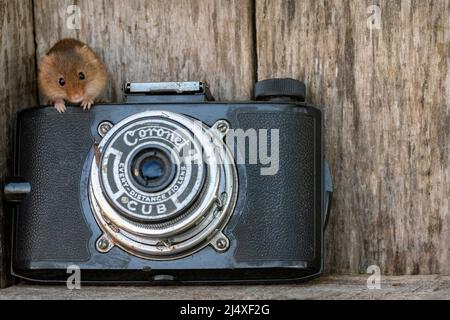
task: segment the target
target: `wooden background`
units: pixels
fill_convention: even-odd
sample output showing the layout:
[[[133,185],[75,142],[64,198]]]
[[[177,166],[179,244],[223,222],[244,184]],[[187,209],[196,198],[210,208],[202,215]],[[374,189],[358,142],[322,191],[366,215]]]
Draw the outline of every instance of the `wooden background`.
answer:
[[[35,45],[33,34],[33,9],[31,1],[6,1],[0,0],[0,167],[1,183],[10,166],[10,160],[12,141],[11,137],[15,112],[28,106],[33,106],[37,104],[36,82]],[[7,284],[7,276],[9,268],[9,232],[7,227],[10,223],[10,217],[6,216],[3,206],[3,196],[1,187],[0,196],[0,288]]]
[[[19,0],[0,3],[0,102],[0,169],[3,175],[7,167],[11,121],[14,110],[37,104],[36,79],[37,60],[61,37],[75,37],[90,44],[106,63],[112,80],[106,95],[112,101],[122,100],[120,86],[124,81],[207,80],[216,98],[223,100],[243,100],[252,98],[253,81],[273,77],[291,77],[306,81],[308,90],[307,102],[326,106],[326,153],[333,173],[335,189],[333,210],[326,234],[326,271],[330,273],[365,273],[369,265],[379,265],[383,274],[450,274],[449,156],[450,122],[450,0],[419,1],[405,0],[334,0],[303,0],[293,1],[271,0],[193,0],[171,1],[155,0],[111,1],[89,0]],[[66,8],[73,3],[81,8],[81,30],[68,29],[66,21],[71,18]],[[370,29],[366,22],[373,12],[367,8],[375,4],[381,11],[381,29]],[[0,255],[5,255],[6,240],[2,238]],[[4,215],[0,215],[4,229]]]

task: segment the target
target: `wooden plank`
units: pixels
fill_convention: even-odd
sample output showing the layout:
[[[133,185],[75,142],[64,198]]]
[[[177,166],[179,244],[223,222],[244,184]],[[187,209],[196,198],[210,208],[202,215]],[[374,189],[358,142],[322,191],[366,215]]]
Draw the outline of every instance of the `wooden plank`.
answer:
[[[298,299],[328,299],[332,300],[365,299],[450,299],[450,276],[400,276],[382,277],[380,289],[367,289],[367,276],[327,276],[304,284],[296,285],[225,286],[188,286],[136,287],[130,286],[126,287],[114,286],[82,286],[80,290],[69,290],[64,286],[44,286],[22,285],[11,287],[0,291],[0,300],[15,299],[50,299],[54,300],[67,299],[110,299],[114,300],[137,299],[168,300],[173,299],[186,300],[231,299],[235,300]]]
[[[335,184],[334,207],[326,235],[327,243],[327,271],[340,273],[365,272],[367,265],[379,265],[383,274],[450,274],[449,235],[450,220],[449,209],[450,183],[449,177],[450,101],[450,0],[422,1],[388,1],[312,0],[290,1],[256,0],[258,79],[287,76],[305,80],[309,102],[326,106],[326,154],[330,161]],[[374,4],[381,10],[381,29],[370,29],[367,24],[368,17],[375,12],[367,9]]]
[[[74,37],[89,44],[100,56],[106,64],[111,77],[111,82],[106,95],[111,101],[120,101],[122,97],[121,86],[125,80],[138,81],[166,81],[207,80],[216,99],[249,99],[254,82],[252,4],[250,0],[241,1],[211,0],[201,2],[197,0],[170,1],[158,0],[154,1],[136,0],[93,1],[85,0],[75,1],[81,11],[80,30],[67,29],[67,21],[72,22],[74,15],[67,8],[75,2],[71,0],[56,1],[48,0],[35,1],[37,53],[41,56],[58,40],[65,37]]]
[[[1,180],[2,182],[9,168],[12,142],[11,140],[12,128],[15,112],[23,108],[32,106],[37,103],[36,94],[35,51],[33,33],[32,1],[0,1],[0,107],[0,168]],[[5,216],[4,206],[0,199],[0,287],[5,286],[7,281],[9,249],[7,226],[9,222],[9,218]]]

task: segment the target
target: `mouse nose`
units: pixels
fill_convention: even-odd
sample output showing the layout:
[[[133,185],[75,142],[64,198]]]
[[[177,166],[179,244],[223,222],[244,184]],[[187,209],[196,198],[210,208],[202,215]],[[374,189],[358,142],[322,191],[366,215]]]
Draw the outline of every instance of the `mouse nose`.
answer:
[[[83,95],[81,91],[73,91],[70,97],[70,99],[74,102],[79,102],[81,99],[82,101]]]

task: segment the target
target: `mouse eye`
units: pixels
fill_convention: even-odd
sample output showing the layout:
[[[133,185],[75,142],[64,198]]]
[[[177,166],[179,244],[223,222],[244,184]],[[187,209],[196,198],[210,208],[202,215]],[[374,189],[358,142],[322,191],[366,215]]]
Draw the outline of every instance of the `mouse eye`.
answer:
[[[66,85],[65,84],[65,80],[62,78],[59,79],[59,84],[62,86]]]
[[[79,74],[79,78],[80,80],[84,80],[85,78],[85,76],[83,72],[80,72]]]

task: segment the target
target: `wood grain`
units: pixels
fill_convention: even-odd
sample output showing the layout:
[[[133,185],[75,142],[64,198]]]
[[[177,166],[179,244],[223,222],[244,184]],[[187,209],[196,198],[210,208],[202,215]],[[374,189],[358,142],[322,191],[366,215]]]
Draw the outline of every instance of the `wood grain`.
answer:
[[[326,235],[327,243],[327,271],[343,273],[365,272],[369,265],[378,265],[384,274],[450,274],[450,226],[449,203],[450,189],[449,166],[450,120],[450,0],[422,1],[399,0],[395,1],[306,0],[295,1],[256,0],[258,79],[288,76],[304,80],[308,86],[307,100],[312,103],[326,106],[326,154],[331,163],[335,189],[333,211]],[[378,5],[381,10],[381,30],[372,30],[367,27],[368,11],[370,5]]]
[[[72,0],[55,1],[51,0],[35,0],[36,32],[37,52],[40,57],[58,40],[65,37],[74,37],[89,44],[105,62],[109,70],[111,81],[106,97],[113,101],[120,101],[122,97],[121,86],[125,80],[136,81],[167,81],[206,80],[210,84],[215,99],[232,100],[237,99],[244,100],[250,97],[254,79],[254,64],[252,10],[252,0],[210,0],[204,1],[192,0],[174,1],[156,0],[152,1],[138,0],[129,1],[121,0],[106,1]],[[78,5],[81,11],[81,30],[72,30],[66,27],[66,21],[73,16],[67,14],[67,7],[73,4]]]
[[[326,235],[327,244],[326,271],[336,273],[364,273],[369,265],[380,265],[383,274],[450,274],[449,154],[450,120],[450,0],[419,1],[409,0],[338,0],[334,1],[318,0],[244,0],[171,1],[155,0],[94,0],[24,0],[0,2],[0,156],[0,171],[3,177],[7,169],[11,145],[10,135],[13,116],[18,109],[36,104],[35,56],[41,56],[58,40],[64,37],[74,37],[86,42],[101,56],[109,70],[111,81],[105,96],[112,101],[122,101],[121,84],[126,81],[207,80],[216,98],[223,100],[250,99],[255,78],[292,77],[305,80],[308,88],[308,102],[326,106],[326,152],[331,164],[335,184],[334,207]],[[0,285],[5,285],[5,216],[0,210]],[[81,30],[67,28],[68,5],[77,4],[81,10]],[[370,5],[378,5],[381,11],[381,30],[370,30],[367,25]]]
[[[9,167],[12,142],[12,129],[16,111],[28,107],[33,106],[37,103],[36,94],[35,53],[33,31],[33,24],[32,5],[31,1],[25,0],[21,1],[0,1],[0,107],[0,168],[1,180],[2,182]],[[6,240],[9,234],[6,227],[9,223],[9,218],[5,216],[2,200],[2,194],[0,190],[0,288],[6,284],[8,269],[9,244]]]
[[[80,290],[69,290],[64,286],[53,286],[19,285],[0,291],[0,300],[22,299],[37,300],[91,300],[95,299],[116,300],[169,300],[173,299],[184,300],[207,300],[211,299],[224,300],[280,300],[285,299],[294,300],[344,300],[355,299],[360,300],[421,299],[425,300],[444,299],[450,299],[450,276],[393,276],[381,277],[381,290],[367,289],[367,275],[357,276],[340,276],[327,276],[299,285],[274,285],[218,286],[142,286],[136,287],[130,286],[121,287],[117,286],[82,286]],[[167,316],[169,317],[172,310],[168,310]]]

